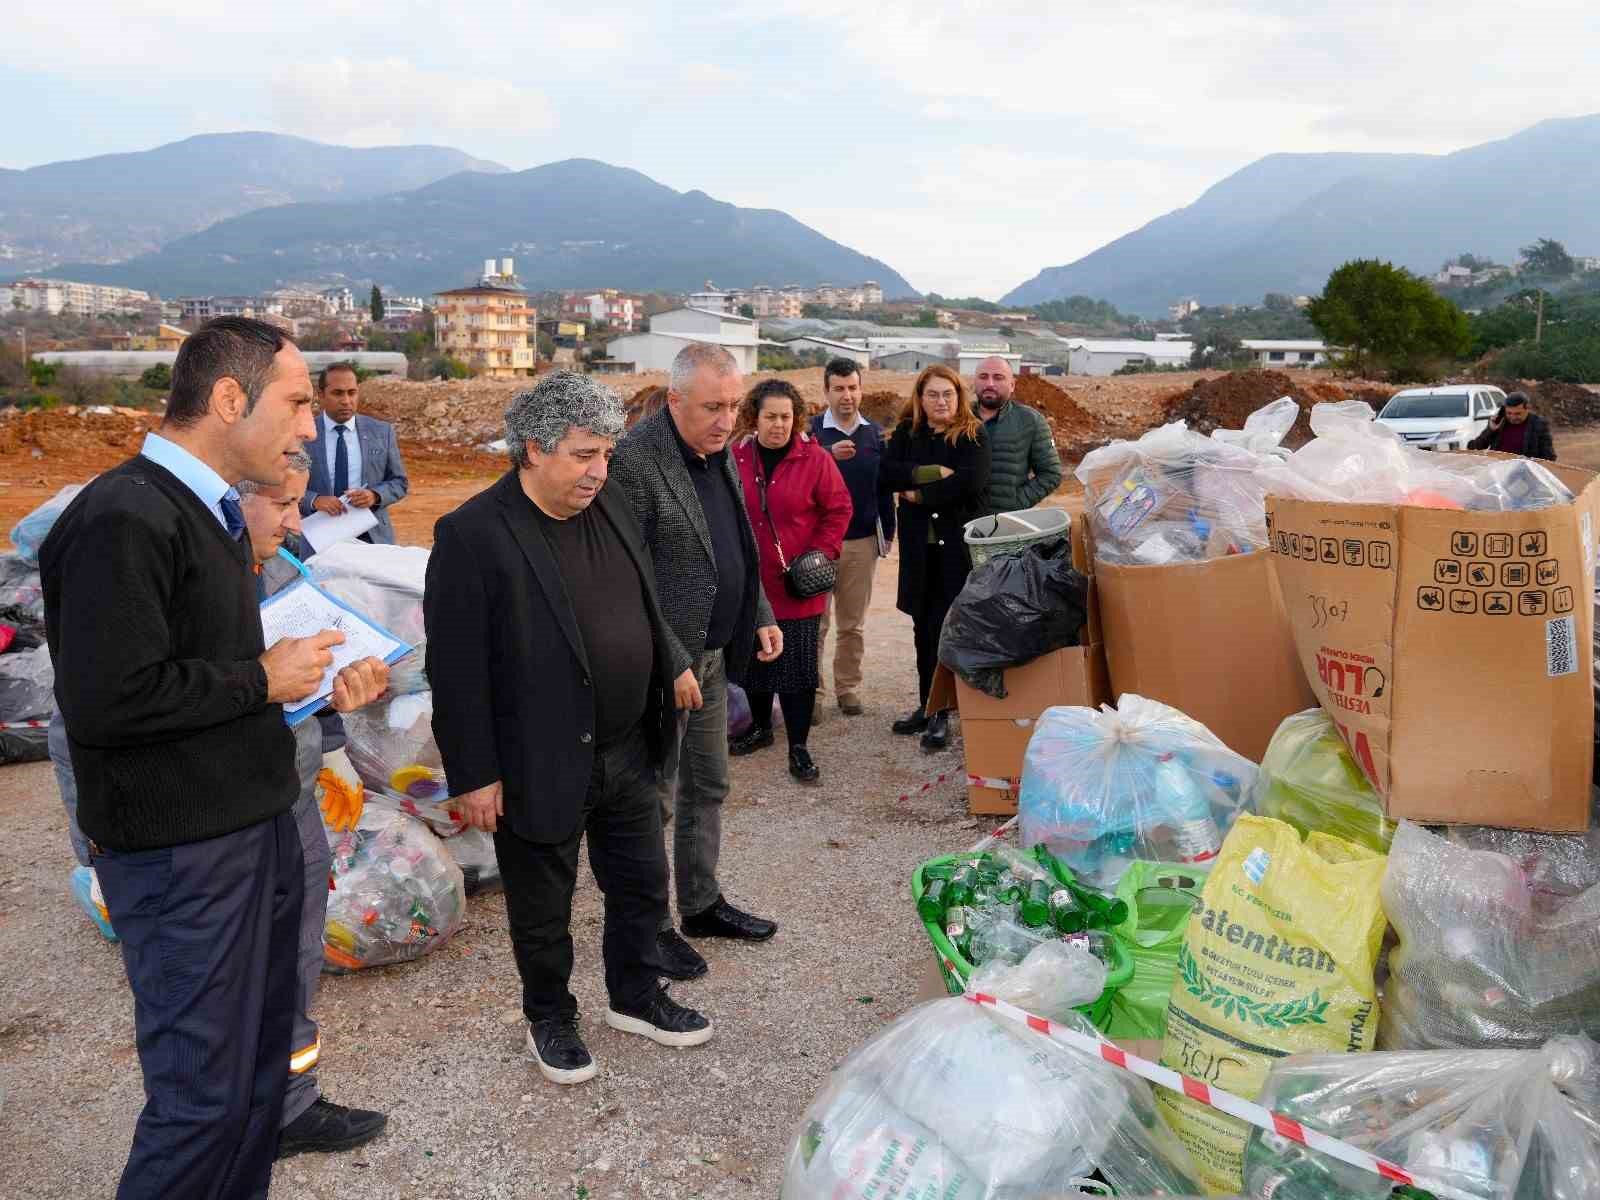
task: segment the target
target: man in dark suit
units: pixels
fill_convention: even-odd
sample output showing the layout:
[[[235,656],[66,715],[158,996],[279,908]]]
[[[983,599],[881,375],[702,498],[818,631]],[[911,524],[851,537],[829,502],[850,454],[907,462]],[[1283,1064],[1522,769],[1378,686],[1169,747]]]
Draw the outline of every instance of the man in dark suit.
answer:
[[[741,681],[752,653],[769,662],[782,653],[782,636],[759,580],[759,556],[736,469],[727,448],[743,398],[743,379],[730,353],[714,344],[691,343],[677,354],[672,367],[666,407],[640,422],[618,446],[614,479],[640,524],[654,564],[657,590],[670,632],[672,659],[693,665],[675,684],[677,705],[685,716],[661,776],[660,799],[664,814],[673,812],[675,792],[674,868],[679,913],[685,935],[763,941],[775,935],[777,924],[738,909],[726,900],[717,877],[722,805],[728,792],[727,681]],[[657,942],[664,973],[679,979],[695,978],[708,970],[704,959],[673,928],[666,912]]]
[[[393,425],[358,413],[359,383],[354,364],[337,363],[324,368],[318,376],[318,394],[322,411],[316,420],[314,439],[306,449],[311,461],[311,477],[300,507],[303,516],[316,511],[332,516],[342,515],[348,507],[372,510],[379,523],[360,538],[376,544],[395,544],[395,535],[388,508],[408,495],[409,486]]]
[[[672,681],[689,670],[687,656],[674,644],[657,603],[651,563],[637,524],[619,494],[602,491],[624,410],[616,396],[585,376],[561,372],[516,397],[507,412],[507,440],[515,470],[437,523],[424,596],[428,672],[435,700],[433,729],[454,801],[471,825],[493,832],[523,995],[527,1049],[546,1079],[568,1085],[592,1078],[597,1069],[577,1030],[577,1004],[568,987],[573,959],[570,917],[580,839],[587,833],[591,866],[605,897],[604,961],[610,1026],[674,1048],[702,1044],[713,1035],[709,1021],[674,1002],[660,983],[655,934],[666,905],[666,865],[655,779],[675,724]]]

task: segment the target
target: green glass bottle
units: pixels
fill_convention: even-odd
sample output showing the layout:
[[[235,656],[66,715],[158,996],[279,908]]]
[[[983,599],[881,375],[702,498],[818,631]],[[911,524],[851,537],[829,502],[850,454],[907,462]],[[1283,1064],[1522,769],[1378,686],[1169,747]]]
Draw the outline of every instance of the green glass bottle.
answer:
[[[947,886],[944,898],[947,908],[969,905],[973,898],[973,890],[977,883],[977,872],[970,863],[963,863],[954,872]]]
[[[917,901],[917,912],[924,921],[936,924],[943,921],[946,908],[945,897],[948,886],[947,880],[936,878],[927,884],[922,895]]]
[[[1044,879],[1031,880],[1019,905],[1019,921],[1025,926],[1033,928],[1043,927],[1049,923],[1051,914],[1051,899],[1052,889]]]
[[[964,909],[952,909],[947,915],[945,929],[946,937],[962,958],[971,961],[971,933]]]
[[[1088,928],[1091,914],[1079,903],[1071,890],[1064,886],[1058,886],[1048,892],[1050,924],[1060,933],[1073,934],[1081,932]]]
[[[1129,918],[1129,907],[1125,901],[1088,886],[1075,879],[1066,883],[1080,905],[1100,919],[1093,927],[1100,928],[1110,928],[1124,923]]]
[[[1115,952],[1110,935],[1099,931],[1088,930],[1065,934],[1061,941],[1085,947],[1100,961],[1108,967],[1113,966],[1115,962]]]
[[[929,864],[923,867],[922,874],[925,882],[936,879],[948,881],[952,876],[958,864],[951,862]]]

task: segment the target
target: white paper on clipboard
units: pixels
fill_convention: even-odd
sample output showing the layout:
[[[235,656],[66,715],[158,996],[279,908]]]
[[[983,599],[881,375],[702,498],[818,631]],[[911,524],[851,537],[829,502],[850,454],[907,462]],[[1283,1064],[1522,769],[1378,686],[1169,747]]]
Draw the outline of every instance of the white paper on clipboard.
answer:
[[[261,606],[264,643],[269,648],[282,638],[309,637],[326,630],[336,630],[346,635],[344,643],[330,648],[333,659],[314,695],[296,703],[283,705],[286,722],[292,727],[318,711],[332,694],[334,678],[338,671],[361,659],[373,656],[391,664],[412,647],[304,579],[268,598]]]
[[[374,510],[347,506],[342,514],[335,516],[316,511],[304,517],[301,523],[302,535],[316,551],[320,552],[339,542],[354,539],[376,526],[378,521]]]

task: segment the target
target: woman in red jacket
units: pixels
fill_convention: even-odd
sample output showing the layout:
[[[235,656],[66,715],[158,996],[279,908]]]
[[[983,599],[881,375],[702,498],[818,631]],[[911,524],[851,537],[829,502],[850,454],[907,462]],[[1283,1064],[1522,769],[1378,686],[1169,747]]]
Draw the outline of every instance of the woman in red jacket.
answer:
[[[757,432],[733,450],[759,553],[761,581],[783,635],[783,654],[771,663],[752,663],[745,683],[753,719],[751,730],[730,744],[730,755],[745,755],[773,744],[772,709],[775,693],[780,701],[788,739],[790,774],[799,781],[813,784],[821,777],[806,748],[818,688],[819,626],[828,594],[798,600],[785,586],[783,561],[791,562],[813,549],[837,561],[853,509],[852,500],[833,458],[803,431],[804,404],[795,387],[781,380],[768,380],[756,385],[745,400]]]

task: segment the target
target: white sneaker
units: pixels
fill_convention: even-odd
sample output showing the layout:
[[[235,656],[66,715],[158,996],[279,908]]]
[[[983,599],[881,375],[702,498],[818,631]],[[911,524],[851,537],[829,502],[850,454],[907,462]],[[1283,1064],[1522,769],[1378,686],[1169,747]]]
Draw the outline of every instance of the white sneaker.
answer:
[[[714,1033],[712,1023],[698,1012],[680,1005],[669,997],[666,986],[661,986],[643,1012],[625,1013],[608,1006],[605,1016],[606,1022],[612,1029],[645,1037],[661,1045],[673,1048],[683,1048],[701,1045],[709,1041]]]
[[[567,1085],[585,1082],[597,1074],[597,1065],[579,1036],[576,1019],[555,1018],[539,1022],[539,1035],[531,1023],[526,1027],[526,1049],[543,1076],[553,1083]]]

